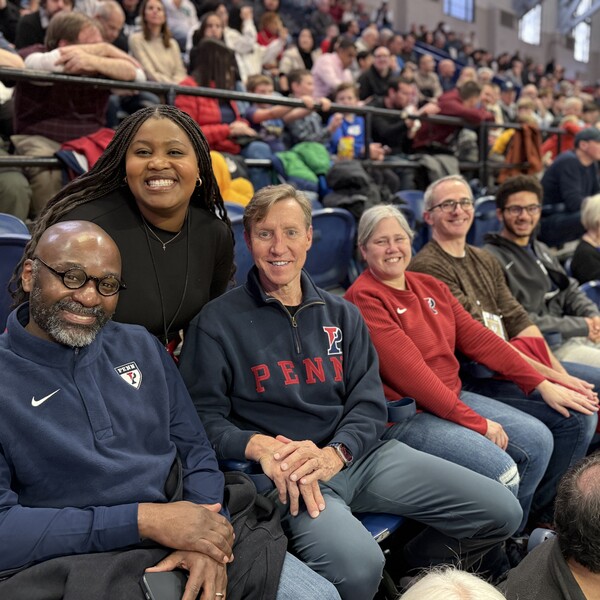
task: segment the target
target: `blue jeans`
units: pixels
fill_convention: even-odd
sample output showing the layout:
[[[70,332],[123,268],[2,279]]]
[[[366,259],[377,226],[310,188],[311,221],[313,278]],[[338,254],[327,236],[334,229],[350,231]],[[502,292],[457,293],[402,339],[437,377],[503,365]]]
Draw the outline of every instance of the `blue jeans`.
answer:
[[[241,148],[241,154],[244,158],[271,159],[272,157],[271,149],[266,142],[257,140],[252,142]],[[256,191],[272,183],[271,169],[262,167],[249,167],[249,173],[250,179]]]
[[[276,600],[340,600],[340,597],[334,585],[313,571],[298,559],[291,554],[287,553],[284,561],[276,597]]]
[[[394,439],[380,444],[330,480],[320,484],[326,504],[325,510],[314,520],[303,510],[295,517],[290,515],[287,505],[278,502],[276,489],[269,495],[279,507],[283,528],[290,542],[290,548],[304,563],[333,583],[344,600],[370,600],[376,593],[381,580],[385,558],[377,542],[352,512],[379,512],[407,516],[427,526],[404,546],[404,559],[411,568],[456,562],[461,557],[465,568],[471,566],[489,550],[516,531],[522,517],[519,503],[505,486],[462,467],[416,450]]]
[[[509,437],[509,443],[506,452],[484,436],[470,429],[428,413],[422,412],[387,429],[384,435],[384,439],[397,439],[414,448],[450,461],[502,483],[518,498],[523,510],[523,518],[519,531],[525,526],[535,491],[546,471],[553,449],[553,437],[548,428],[537,419],[491,398],[463,391],[460,396],[462,401],[483,417],[501,424]]]
[[[466,376],[463,379],[463,389],[491,397],[520,410],[536,418],[545,424],[552,433],[554,440],[554,448],[546,472],[539,485],[532,502],[531,515],[537,521],[551,522],[553,518],[553,503],[559,480],[569,467],[585,455],[596,428],[597,415],[590,416],[571,410],[569,419],[564,417],[546,404],[537,390],[527,397],[517,385],[511,382],[488,379],[478,379]],[[600,369],[573,363],[562,363],[571,375],[582,378],[596,385],[596,389],[600,389]]]

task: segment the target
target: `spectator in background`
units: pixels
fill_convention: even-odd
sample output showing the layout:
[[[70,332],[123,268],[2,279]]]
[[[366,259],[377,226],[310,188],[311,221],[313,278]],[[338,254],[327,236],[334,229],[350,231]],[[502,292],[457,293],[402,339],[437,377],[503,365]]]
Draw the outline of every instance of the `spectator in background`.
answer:
[[[372,97],[377,96],[382,97],[386,95],[389,81],[393,76],[391,65],[391,61],[396,59],[391,56],[390,51],[384,46],[377,46],[373,53],[373,64],[367,71],[361,74],[357,81],[360,100],[366,100]]]
[[[190,30],[194,30],[199,26],[199,22],[195,7],[191,0],[163,0],[168,25],[172,35],[178,43],[181,51],[184,52],[186,48],[187,35]]]
[[[515,87],[520,88],[523,86],[523,63],[520,59],[515,57],[511,61],[510,65],[510,69],[505,72],[504,76],[506,80],[512,82]]]
[[[299,69],[304,69],[311,70],[316,60],[321,54],[321,50],[315,47],[312,31],[308,28],[304,28],[299,31],[296,43],[294,43],[285,50],[279,63],[279,72],[286,75],[291,71]]]
[[[575,148],[560,154],[546,171],[541,181],[544,191],[544,197],[548,205],[563,205],[551,214],[542,216],[540,239],[550,246],[557,246],[581,236],[584,232],[581,222],[580,210],[584,198],[596,194],[600,191],[597,168],[600,157],[600,130],[593,126],[579,131],[574,138]]]
[[[174,104],[189,115],[201,128],[212,150],[234,154],[240,154],[246,158],[270,159],[272,154],[268,145],[257,137],[257,132],[241,116],[236,102],[232,100],[220,99],[202,96],[187,96],[179,93]],[[194,47],[190,54],[190,75],[181,81],[180,85],[195,87],[212,87],[225,90],[235,90],[237,68],[234,53],[221,41],[207,38]],[[269,169],[250,167],[249,172],[251,181],[256,190],[271,183],[271,174]]]
[[[104,41],[112,44],[124,52],[128,52],[128,41],[123,32],[123,28],[125,23],[125,14],[121,4],[113,0],[104,0],[97,3],[96,8],[92,16],[100,25],[102,36]]]
[[[279,32],[279,37],[270,42],[267,46],[261,46],[257,40],[257,31],[254,23],[252,6],[244,5],[234,6],[229,14],[228,23],[225,27],[224,36],[225,44],[235,52],[236,60],[239,71],[239,78],[243,84],[249,76],[262,73],[263,66],[275,62],[285,46],[288,34],[286,29],[282,27]]]
[[[375,26],[370,26],[365,28],[359,38],[356,40],[355,45],[357,51],[364,50],[368,50],[373,51],[377,45],[379,41],[379,32]]]
[[[12,167],[5,167],[0,169],[0,213],[12,214],[24,221],[29,217],[32,193],[29,183],[20,168]],[[0,132],[3,138],[8,139],[12,131],[13,112],[12,89],[0,84],[0,93],[4,100],[0,105]],[[0,34],[0,40],[8,47],[0,49],[0,66],[22,69],[26,68],[23,60],[8,44]],[[0,149],[0,156],[8,155],[5,149]]]
[[[165,83],[179,83],[186,75],[186,71],[182,61],[180,47],[176,40],[172,37],[167,22],[164,3],[160,0],[143,0],[140,9],[142,20],[142,31],[134,33],[129,38],[130,53],[139,61],[150,80]]]
[[[137,19],[139,15],[139,11],[142,0],[119,0],[125,14],[125,24],[123,30],[124,35],[128,39],[131,34],[138,29],[137,23]]]
[[[18,21],[16,31],[14,43],[17,49],[21,49],[27,47],[37,44],[44,44],[45,34],[48,27],[49,23],[54,16],[62,11],[71,11],[73,8],[73,0],[40,0],[40,8],[36,11],[22,16]]]
[[[398,75],[398,74],[404,65],[404,61],[401,55],[403,51],[404,45],[404,38],[399,33],[395,33],[389,40],[387,44],[388,49],[393,57],[395,64],[392,64],[391,67],[394,75]]]
[[[389,6],[388,0],[383,0],[378,8],[373,10],[371,17],[372,22],[376,25],[378,29],[387,28],[393,29],[394,23],[394,18],[392,9]]]
[[[314,98],[328,97],[342,82],[353,82],[354,78],[350,69],[356,58],[356,48],[352,40],[342,36],[336,41],[333,52],[329,52],[321,55],[314,63],[311,71],[314,79]]]
[[[504,122],[515,122],[517,109],[515,101],[517,93],[514,84],[510,81],[506,81],[501,84],[500,93],[500,99],[499,103],[503,112]]]
[[[408,155],[411,151],[411,141],[421,124],[418,118],[422,115],[436,114],[439,110],[438,106],[433,103],[427,103],[419,109],[412,103],[414,95],[414,84],[403,76],[389,80],[386,96],[382,98],[375,98],[370,104],[371,106],[402,111],[399,118],[395,115],[390,117],[377,115],[372,116],[372,130],[373,140],[389,147],[392,155]]]
[[[404,63],[411,62],[417,64],[418,62],[418,58],[414,48],[416,41],[416,36],[412,33],[408,33],[404,38],[404,42],[403,49],[400,55],[400,57]]]
[[[322,113],[328,113],[332,102],[325,97],[315,99],[313,75],[309,70],[297,70],[289,73],[288,78],[291,96],[303,101],[306,107],[305,109],[296,109],[283,117],[290,140],[291,146],[304,141],[312,141],[327,144],[330,134],[329,128],[324,126],[322,116],[313,110],[315,104],[320,104]]]
[[[443,92],[449,91],[455,87],[456,83],[456,65],[454,61],[450,59],[442,59],[438,64],[438,75],[440,84]]]
[[[374,58],[372,52],[362,51],[357,53],[356,59],[358,67],[359,76],[363,74],[369,70],[373,64]]]
[[[110,90],[106,88],[98,89],[73,83],[37,84],[27,81],[18,81],[15,90],[15,133],[12,140],[18,154],[30,156],[50,156],[60,148],[61,143],[94,133],[106,125],[106,113]],[[145,76],[134,59],[113,46],[102,41],[102,36],[96,24],[82,13],[63,11],[52,18],[46,36],[46,51],[29,54],[25,62],[27,68],[76,75],[98,76],[125,81],[145,81]],[[31,167],[25,170],[33,191],[31,212],[36,217],[49,199],[63,187],[62,170]]]
[[[325,38],[328,27],[336,23],[330,13],[331,4],[331,0],[316,0],[315,4],[316,8],[311,15],[309,20],[310,26],[316,41],[316,43],[320,45],[321,41]]]
[[[273,153],[287,150],[283,137],[285,125],[282,117],[290,112],[302,110],[286,106],[253,102],[243,115],[255,130],[259,139],[267,143]],[[248,92],[266,96],[281,96],[275,92],[272,78],[267,75],[255,75],[247,79],[246,88]]]
[[[327,53],[333,51],[333,46],[340,35],[340,30],[337,24],[334,23],[327,27],[325,35],[319,46],[322,53]]]
[[[97,3],[94,19],[100,24],[103,40],[126,52],[128,47],[128,41],[122,32],[125,20],[125,15],[120,4],[114,0],[104,0]],[[107,111],[107,126],[114,128],[118,125],[122,117],[131,114],[141,108],[160,103],[160,97],[150,92],[138,92],[130,90],[113,90],[109,100]]]
[[[382,145],[375,142],[371,143],[367,152],[365,146],[365,117],[351,113],[335,113],[329,118],[328,127],[332,130],[328,148],[331,155],[335,155],[340,159],[356,159],[369,158],[373,160],[384,160],[384,151]],[[357,88],[355,84],[350,82],[340,84],[334,94],[334,102],[344,106],[357,106],[359,101]]]
[[[573,149],[575,144],[575,136],[584,126],[581,120],[583,105],[581,98],[571,97],[566,99],[563,106],[562,115],[559,126],[565,132],[561,135],[553,134],[546,139],[542,145],[542,153],[547,154],[552,161],[561,153]]]
[[[424,54],[419,57],[418,68],[414,79],[419,91],[419,99],[421,102],[429,100],[437,100],[443,91],[437,74],[435,72],[435,62],[433,56],[428,54]]]
[[[585,232],[574,253],[571,265],[572,274],[581,284],[593,280],[600,280],[600,193],[584,199],[581,210],[581,220]]]
[[[469,125],[478,125],[483,121],[494,121],[494,115],[480,106],[481,87],[474,81],[468,81],[459,87],[443,94],[438,100],[439,114],[444,115],[458,117],[465,120]],[[461,131],[476,135],[473,131],[450,125],[429,122],[425,121],[416,134],[413,143],[413,150],[424,150],[428,148],[439,149],[449,148],[452,143],[458,140]]]
[[[0,31],[9,43],[15,44],[17,24],[20,18],[20,15],[18,5],[10,0],[0,0]]]

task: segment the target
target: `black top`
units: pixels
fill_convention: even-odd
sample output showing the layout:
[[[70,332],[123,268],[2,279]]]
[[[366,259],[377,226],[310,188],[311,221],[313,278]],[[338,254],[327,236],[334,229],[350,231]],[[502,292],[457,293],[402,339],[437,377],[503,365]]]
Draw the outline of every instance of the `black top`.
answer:
[[[571,267],[573,276],[582,284],[588,281],[600,279],[600,251],[586,241],[582,240],[577,247],[573,256]]]
[[[122,277],[128,287],[120,295],[114,321],[142,325],[164,342],[165,323],[168,328],[168,339],[174,337],[179,330],[187,327],[190,321],[208,301],[222,294],[227,289],[233,262],[233,241],[226,224],[215,215],[202,208],[191,206],[188,214],[189,224],[184,225],[179,235],[153,228],[154,233],[165,242],[172,240],[163,251],[163,244],[145,227],[135,201],[127,188],[122,188],[104,197],[77,207],[60,220],[89,220],[100,226],[114,239],[122,254]],[[186,265],[187,269],[187,290],[186,285]]]
[[[18,50],[36,44],[44,44],[45,30],[42,25],[39,11],[24,15],[20,18],[17,24],[16,30],[15,45]]]

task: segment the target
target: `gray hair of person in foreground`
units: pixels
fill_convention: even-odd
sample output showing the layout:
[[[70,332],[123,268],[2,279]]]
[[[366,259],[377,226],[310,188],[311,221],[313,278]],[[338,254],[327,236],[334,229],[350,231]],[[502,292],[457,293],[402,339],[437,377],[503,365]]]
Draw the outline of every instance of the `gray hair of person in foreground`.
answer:
[[[389,204],[382,204],[367,209],[361,216],[358,227],[357,242],[359,247],[363,246],[368,242],[379,222],[386,218],[395,218],[398,222],[400,226],[412,240],[414,235],[404,215],[396,206]]]
[[[505,596],[490,584],[484,581],[475,575],[459,570],[453,567],[441,567],[430,571],[414,584],[401,596],[401,600],[505,600]]]

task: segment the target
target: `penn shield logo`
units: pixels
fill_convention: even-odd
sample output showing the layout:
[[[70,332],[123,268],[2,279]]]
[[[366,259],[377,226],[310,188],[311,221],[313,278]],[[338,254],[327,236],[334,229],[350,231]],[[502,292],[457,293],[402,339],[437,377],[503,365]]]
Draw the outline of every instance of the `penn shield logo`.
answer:
[[[130,385],[136,389],[140,388],[142,381],[142,374],[135,362],[131,362],[115,368],[116,373],[125,381]]]
[[[328,339],[328,355],[338,355],[342,354],[341,343],[343,338],[341,329],[339,327],[331,326],[323,326],[323,330],[326,334]]]
[[[436,303],[434,299],[431,297],[425,297],[424,299],[428,304],[430,308],[435,315],[439,314],[435,307],[436,307]]]

